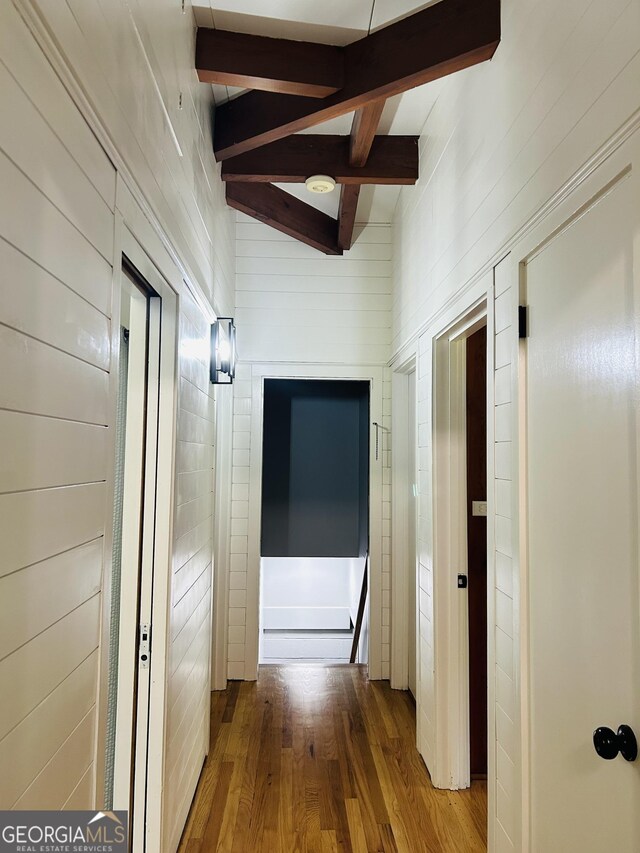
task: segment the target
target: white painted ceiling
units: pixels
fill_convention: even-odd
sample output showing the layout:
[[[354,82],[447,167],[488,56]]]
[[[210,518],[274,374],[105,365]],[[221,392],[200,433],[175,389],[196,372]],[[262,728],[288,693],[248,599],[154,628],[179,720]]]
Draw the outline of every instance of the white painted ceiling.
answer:
[[[325,0],[194,0],[193,11],[198,26],[277,37],[339,45],[348,44],[392,22],[433,4],[439,0]],[[436,81],[387,100],[378,133],[419,135],[442,87],[442,81]],[[357,219],[361,222],[391,222],[400,191],[400,187],[380,186],[363,186],[360,196]],[[282,188],[333,216],[337,215],[339,190],[326,196],[315,196],[306,191],[303,185],[283,184]],[[349,114],[309,129],[309,133],[349,134],[353,115]],[[213,85],[215,104],[220,104],[241,94],[242,90],[224,86]]]

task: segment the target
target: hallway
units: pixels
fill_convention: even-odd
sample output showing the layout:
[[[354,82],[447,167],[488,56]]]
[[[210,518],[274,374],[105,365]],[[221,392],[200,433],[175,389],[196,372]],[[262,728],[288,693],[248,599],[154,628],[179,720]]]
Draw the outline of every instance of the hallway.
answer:
[[[0,441],[0,848],[44,850],[58,824],[90,853],[95,835],[117,835],[118,853],[640,853],[640,523],[640,0],[126,0],[11,0],[0,3]]]
[[[386,682],[368,682],[364,666],[262,666],[258,682],[229,682],[228,689],[212,694],[210,748],[178,853],[209,853],[224,851],[277,853],[347,851],[397,851],[401,853],[473,853],[486,850],[486,783],[474,782],[472,789],[457,793],[435,790],[415,746],[415,710],[408,693],[391,690]]]

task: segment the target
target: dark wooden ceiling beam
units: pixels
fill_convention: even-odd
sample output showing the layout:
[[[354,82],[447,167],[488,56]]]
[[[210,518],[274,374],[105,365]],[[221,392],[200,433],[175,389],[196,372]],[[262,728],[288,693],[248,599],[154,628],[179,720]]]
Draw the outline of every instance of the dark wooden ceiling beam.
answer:
[[[342,48],[319,44],[200,28],[197,33],[196,48],[196,68],[200,82],[214,83],[289,95],[323,98],[338,91],[344,83],[344,57]]]
[[[356,111],[352,124],[350,139],[350,164],[355,167],[364,167],[368,162],[376,134],[386,101],[380,99]]]
[[[338,221],[271,184],[228,183],[226,185],[226,197],[228,205],[328,255],[342,255],[342,250],[338,244]]]
[[[250,92],[224,104],[217,109],[214,145],[217,159],[224,160],[361,108],[371,103],[400,93],[491,58],[500,40],[500,0],[440,0],[442,1],[344,47],[344,87],[322,100],[263,92]]]
[[[381,99],[356,111],[352,123],[350,138],[349,154],[351,166],[363,171],[368,167],[372,152],[378,147],[378,140],[391,137],[377,137],[376,133],[384,109],[385,101]],[[349,250],[352,246],[360,188],[355,191],[350,187],[342,186],[338,217],[338,244],[344,250]],[[417,169],[418,149],[417,151],[418,138],[416,138],[416,174]]]
[[[313,174],[327,174],[340,184],[366,184],[413,185],[418,179],[418,136],[371,136],[367,140],[367,154],[366,165],[352,165],[351,149],[352,136],[316,135],[299,134],[277,141],[254,151],[239,155],[222,162],[222,180],[247,182],[302,183]],[[373,125],[367,124],[367,134]]]
[[[352,248],[353,241],[353,237],[360,191],[360,185],[355,185],[343,185],[341,188],[338,217],[338,244],[341,249],[346,251]]]

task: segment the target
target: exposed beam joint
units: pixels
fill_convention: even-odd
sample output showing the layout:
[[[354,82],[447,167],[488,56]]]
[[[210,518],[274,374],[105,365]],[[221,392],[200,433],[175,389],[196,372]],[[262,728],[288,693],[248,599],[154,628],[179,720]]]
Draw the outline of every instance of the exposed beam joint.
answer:
[[[214,83],[289,95],[323,98],[338,91],[344,83],[344,63],[343,48],[319,44],[200,28],[197,33],[196,48],[196,68],[200,82]]]
[[[226,186],[226,197],[228,205],[328,255],[342,255],[342,250],[338,244],[338,221],[280,189],[270,184],[229,183]]]
[[[341,188],[338,219],[338,244],[341,249],[346,251],[352,247],[354,230],[360,191],[360,185],[343,185]]]
[[[500,41],[500,0],[440,0],[442,1],[344,47],[344,85],[340,90],[321,100],[303,97],[297,98],[270,92],[250,92],[224,104],[217,110],[214,146],[217,159],[224,160],[324,122],[491,58]]]
[[[365,171],[370,159],[372,150],[378,148],[378,140],[387,137],[376,137],[376,132],[383,112],[385,101],[381,99],[355,112],[351,128],[349,152],[350,164],[360,171]],[[360,191],[359,186],[355,188],[343,186],[341,190],[338,219],[338,244],[344,250],[348,250],[352,247],[354,230]],[[417,174],[418,141],[416,137],[416,172]]]
[[[386,101],[380,99],[356,111],[352,124],[350,142],[350,164],[355,167],[364,167],[367,163]]]
[[[374,136],[375,128],[367,140],[367,155],[366,165],[352,165],[350,153],[352,137],[346,136],[299,134],[277,141],[261,148],[226,160],[222,165],[222,179],[226,181],[243,182],[303,183],[309,177],[315,174],[328,174],[340,184],[366,184],[411,185],[418,181],[418,136]]]

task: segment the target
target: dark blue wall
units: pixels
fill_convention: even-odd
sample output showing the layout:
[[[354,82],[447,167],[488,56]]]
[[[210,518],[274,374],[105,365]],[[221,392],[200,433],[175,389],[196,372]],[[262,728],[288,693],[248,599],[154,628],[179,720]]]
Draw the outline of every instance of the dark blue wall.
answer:
[[[349,557],[364,554],[368,545],[369,384],[365,382],[266,379],[265,384],[264,411],[262,509],[262,555],[292,557]]]

